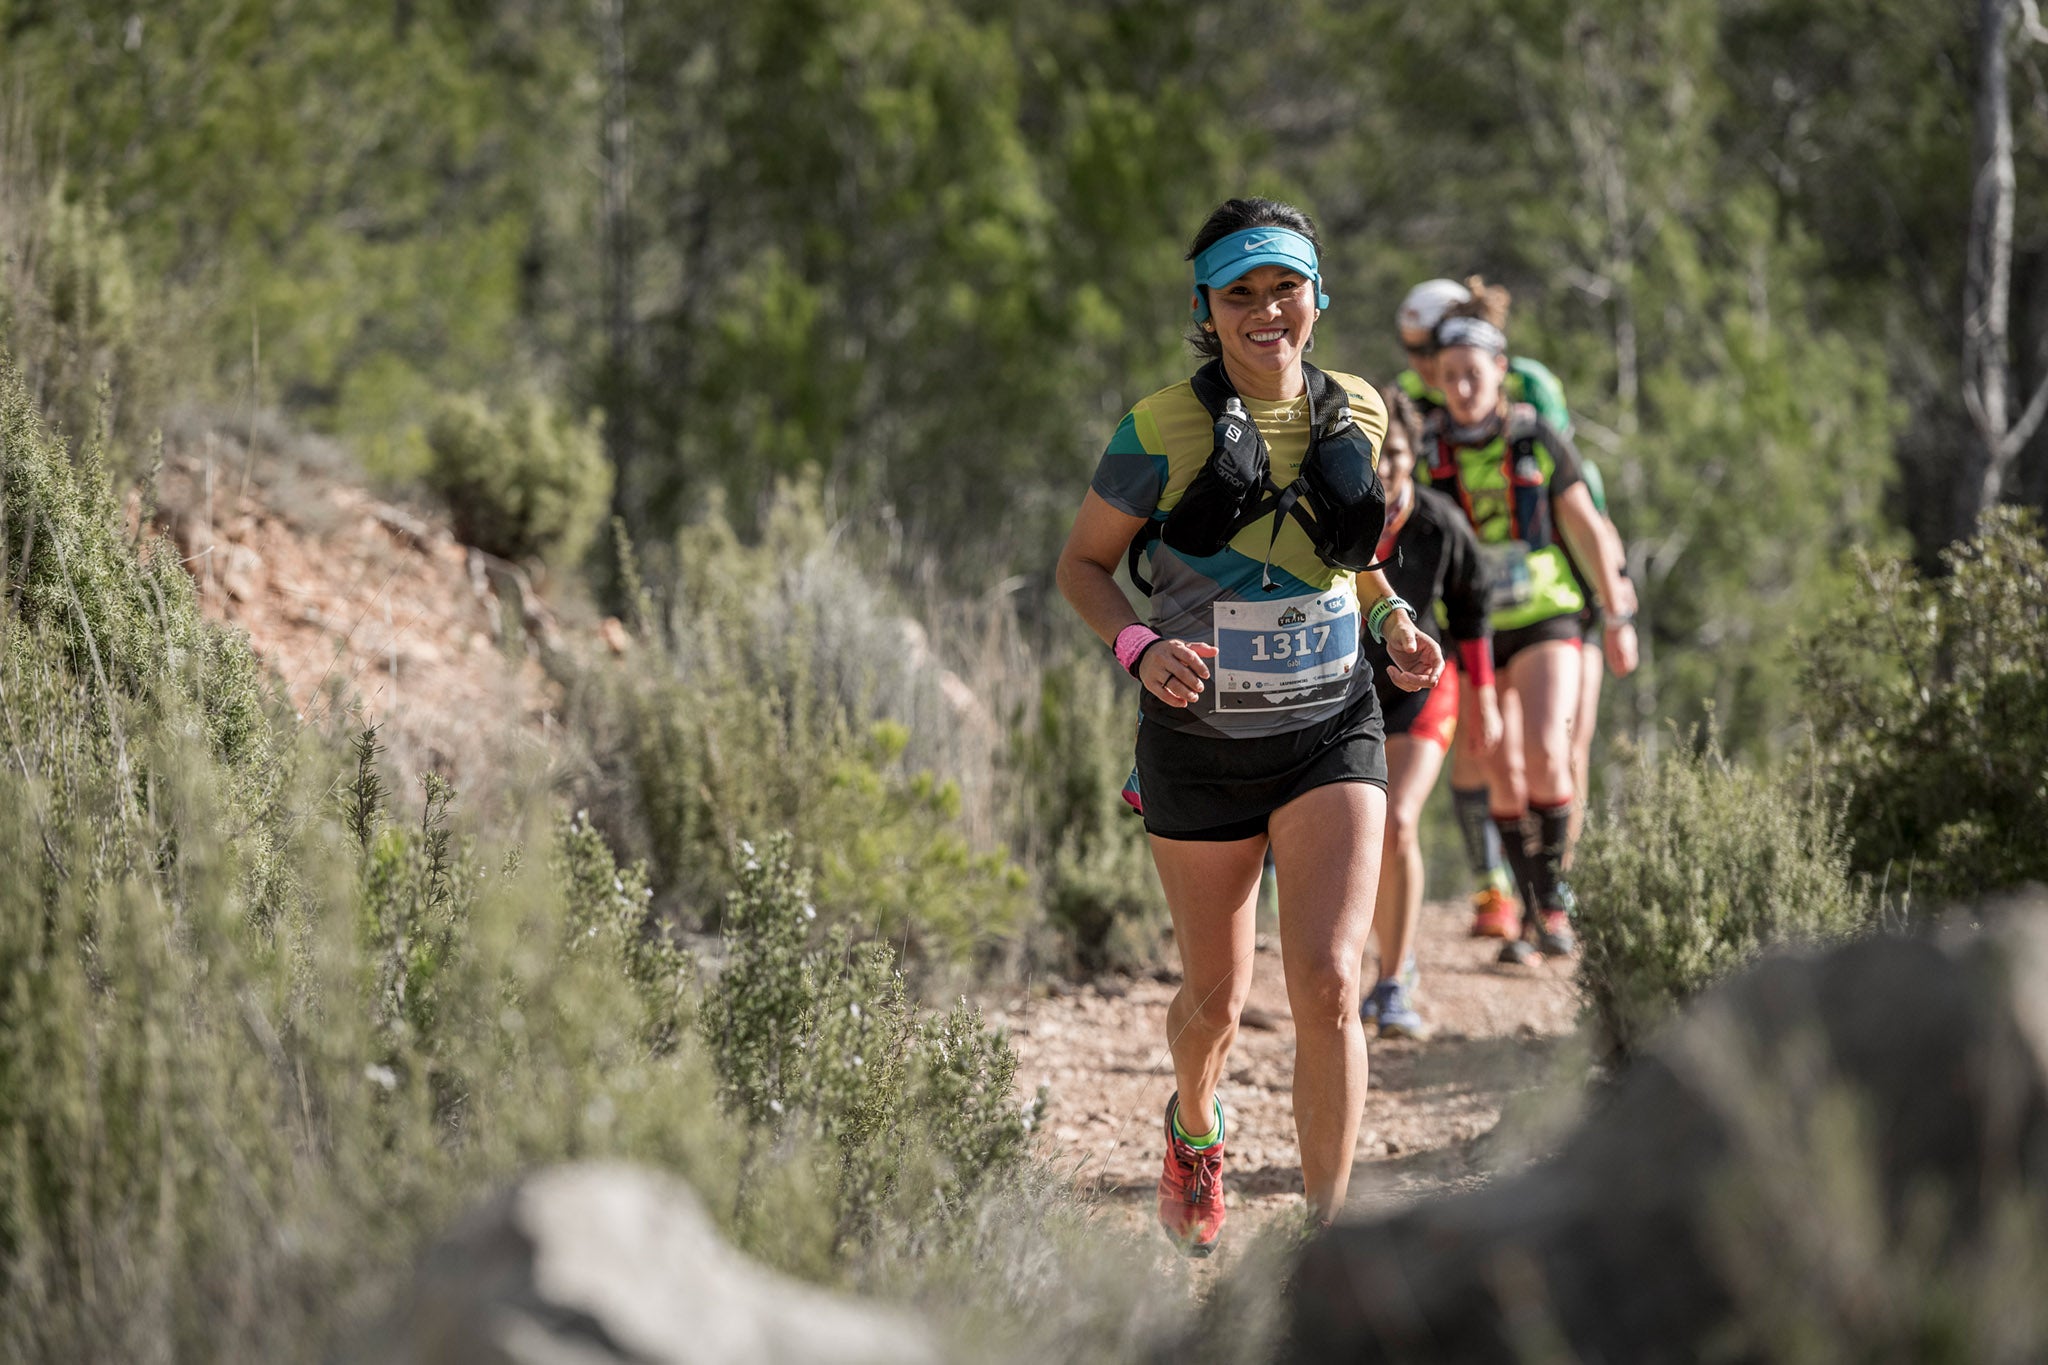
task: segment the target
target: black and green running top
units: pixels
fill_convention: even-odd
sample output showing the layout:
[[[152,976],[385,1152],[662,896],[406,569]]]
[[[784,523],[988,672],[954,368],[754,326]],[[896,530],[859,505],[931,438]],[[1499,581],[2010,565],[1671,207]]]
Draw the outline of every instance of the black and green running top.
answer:
[[[1568,437],[1574,432],[1562,387],[1554,373],[1541,363],[1530,358],[1517,356],[1511,358],[1503,387],[1509,403],[1528,403],[1554,429]],[[1397,376],[1396,383],[1415,402],[1425,418],[1445,405],[1442,392],[1427,387],[1414,369],[1406,369]]]
[[[1506,419],[1493,421],[1488,439],[1463,445],[1442,427],[1419,474],[1460,506],[1475,532],[1489,571],[1491,623],[1496,632],[1525,628],[1539,622],[1582,612],[1588,602],[1556,529],[1555,499],[1584,477],[1574,444],[1526,404],[1515,404]]]

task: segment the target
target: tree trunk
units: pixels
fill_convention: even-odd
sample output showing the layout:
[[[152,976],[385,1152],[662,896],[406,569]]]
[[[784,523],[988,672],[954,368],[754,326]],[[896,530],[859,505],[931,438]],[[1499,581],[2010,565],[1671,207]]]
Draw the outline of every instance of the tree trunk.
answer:
[[[1617,69],[1611,42],[1588,17],[1578,16],[1566,31],[1581,55],[1585,85],[1593,97],[1567,120],[1587,205],[1598,205],[1605,223],[1595,281],[1609,323],[1615,365],[1614,426],[1620,450],[1618,484],[1629,501],[1641,506],[1646,492],[1643,465],[1633,446],[1640,429],[1640,353],[1634,294],[1637,215],[1618,120],[1629,104],[1625,81]],[[1628,572],[1638,592],[1638,666],[1625,685],[1632,740],[1655,762],[1663,734],[1658,724],[1659,680],[1653,626],[1652,588],[1656,546],[1647,539],[1622,536]]]
[[[614,471],[612,511],[631,530],[638,530],[635,449],[636,359],[633,311],[633,248],[630,219],[631,135],[624,26],[625,0],[596,0],[603,66],[601,227],[607,347],[606,368],[601,388],[604,397],[606,446]]]
[[[2009,41],[2014,19],[2013,0],[1979,0],[1979,77],[1976,106],[1973,190],[1966,260],[1962,362],[1963,398],[1979,439],[1963,452],[1954,489],[1953,539],[1973,538],[1982,514],[2002,498],[2014,459],[2039,427],[2048,408],[2048,375],[2018,414],[2014,414],[2010,323],[2015,184],[2009,81]],[[2030,19],[2030,38],[2037,27]]]

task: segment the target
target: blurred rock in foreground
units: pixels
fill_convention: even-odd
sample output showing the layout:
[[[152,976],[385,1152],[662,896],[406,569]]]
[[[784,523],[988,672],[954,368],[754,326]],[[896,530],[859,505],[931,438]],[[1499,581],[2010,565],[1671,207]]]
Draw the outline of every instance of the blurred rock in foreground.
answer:
[[[405,1297],[355,1359],[385,1365],[770,1365],[915,1365],[940,1359],[931,1339],[921,1328],[892,1313],[820,1291],[760,1267],[725,1245],[691,1189],[667,1175],[619,1164],[561,1166],[534,1174],[458,1224],[428,1255]]]
[[[1555,1158],[1480,1191],[1419,1206],[1376,1224],[1339,1225],[1305,1250],[1293,1281],[1286,1361],[1503,1361],[2040,1360],[2048,1354],[2048,1051],[2048,902],[2036,897],[1997,916],[1984,931],[1941,938],[1872,938],[1818,957],[1772,959],[1708,995],[1618,1080],[1606,1101]]]

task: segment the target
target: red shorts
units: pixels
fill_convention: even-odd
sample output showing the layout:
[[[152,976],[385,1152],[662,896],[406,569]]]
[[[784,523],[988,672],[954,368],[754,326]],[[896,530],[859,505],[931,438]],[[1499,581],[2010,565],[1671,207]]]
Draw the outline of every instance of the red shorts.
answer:
[[[1394,691],[1390,694],[1383,692],[1382,699],[1388,738],[1404,735],[1434,744],[1448,754],[1456,727],[1460,690],[1459,671],[1448,664],[1441,672],[1438,683],[1426,692],[1410,693]]]

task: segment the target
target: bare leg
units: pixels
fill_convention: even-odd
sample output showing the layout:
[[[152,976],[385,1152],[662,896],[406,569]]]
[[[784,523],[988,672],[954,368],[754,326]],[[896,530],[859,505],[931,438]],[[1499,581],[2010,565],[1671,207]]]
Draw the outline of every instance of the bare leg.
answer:
[[[1486,755],[1477,747],[1482,729],[1478,717],[1479,689],[1460,677],[1459,713],[1453,741],[1451,759],[1451,782],[1455,788],[1470,789],[1486,785],[1489,771]]]
[[[1317,1217],[1328,1219],[1340,1208],[1346,1195],[1367,1082],[1366,1042],[1358,1015],[1360,966],[1377,890],[1386,794],[1371,784],[1349,782],[1314,788],[1275,812],[1269,824],[1281,889],[1280,930],[1283,964],[1296,1033],[1293,1099],[1306,1198]]]
[[[1522,722],[1522,741],[1517,750],[1526,774],[1522,805],[1557,806],[1571,800],[1575,793],[1573,778],[1572,730],[1580,696],[1580,646],[1574,641],[1548,641],[1521,651],[1508,664],[1507,691],[1518,699]]]
[[[1571,851],[1575,849],[1584,824],[1585,798],[1590,790],[1590,756],[1605,673],[1605,664],[1600,644],[1582,641],[1580,685],[1572,735],[1572,763],[1574,790],[1581,799],[1573,805],[1566,865],[1571,864]]]
[[[1263,837],[1220,843],[1170,840],[1152,836],[1150,843],[1174,927],[1184,979],[1168,1010],[1168,1044],[1173,1060],[1183,1126],[1191,1133],[1205,1132],[1212,1120],[1215,1095],[1253,978],[1256,900],[1267,840]]]
[[[1502,739],[1486,761],[1486,776],[1491,808],[1496,815],[1513,815],[1525,810],[1528,802],[1527,770],[1524,737],[1524,711],[1522,694],[1514,687],[1512,667],[1522,656],[1510,661],[1510,671],[1499,678],[1498,703],[1502,721]]]
[[[1569,815],[1574,798],[1571,735],[1579,697],[1581,650],[1575,641],[1550,641],[1518,653],[1508,667],[1509,692],[1518,698],[1522,724],[1521,749],[1526,768],[1527,804],[1519,824],[1524,840],[1524,873],[1531,905],[1538,913],[1534,946],[1545,955],[1560,956],[1574,952],[1575,938],[1569,927],[1575,901],[1562,867],[1568,843]]]
[[[1389,785],[1381,873],[1372,927],[1379,951],[1379,979],[1395,977],[1412,950],[1424,892],[1424,869],[1417,828],[1422,808],[1442,769],[1444,753],[1435,743],[1402,734],[1386,740]]]

